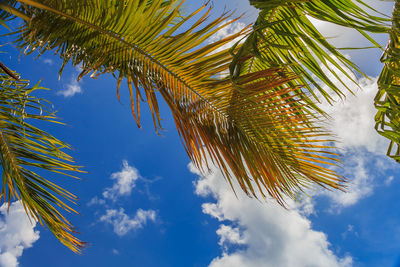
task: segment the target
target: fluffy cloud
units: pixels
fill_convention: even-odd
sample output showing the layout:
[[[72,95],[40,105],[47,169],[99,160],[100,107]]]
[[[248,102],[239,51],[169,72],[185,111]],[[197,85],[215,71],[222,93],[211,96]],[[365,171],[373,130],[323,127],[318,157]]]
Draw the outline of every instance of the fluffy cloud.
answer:
[[[54,60],[49,58],[44,58],[43,61],[43,63],[48,64],[46,65],[52,66],[54,64]]]
[[[92,198],[87,204],[87,206],[98,205],[104,205],[106,203],[104,199],[100,198],[99,198],[96,196]]]
[[[385,170],[397,168],[397,164],[385,155],[389,143],[387,139],[379,135],[375,130],[375,123],[374,118],[376,111],[374,104],[374,98],[378,90],[377,83],[377,78],[372,77],[366,78],[364,77],[360,78],[351,73],[351,77],[356,83],[353,82],[343,74],[339,75],[339,79],[345,83],[354,94],[354,95],[347,89],[334,77],[330,77],[339,87],[345,95],[343,99],[336,98],[336,103],[331,105],[324,101],[319,106],[332,117],[325,126],[337,139],[336,145],[343,156],[343,164],[341,170],[337,170],[349,180],[347,187],[346,192],[336,191],[321,193],[330,197],[336,207],[344,207],[356,204],[361,199],[372,194],[375,180],[381,176]],[[329,88],[325,85],[324,89],[329,92]]]
[[[115,233],[119,236],[125,236],[128,232],[143,228],[147,221],[156,221],[156,212],[153,210],[146,210],[138,209],[134,217],[129,217],[125,212],[123,208],[118,209],[120,210],[112,209],[107,209],[106,214],[100,217],[100,221],[105,222],[112,225]]]
[[[36,221],[30,221],[22,206],[18,201],[11,204],[8,214],[7,211],[7,207],[4,203],[0,208],[0,266],[5,267],[14,267],[18,266],[18,259],[22,254],[24,249],[31,247],[35,241],[39,240],[39,231],[35,231]]]
[[[224,252],[228,250],[228,246],[232,244],[241,245],[247,244],[246,243],[241,234],[239,228],[234,228],[228,225],[226,225],[222,224],[216,232],[220,239],[218,244],[224,248]],[[215,215],[212,213],[208,213],[213,216]],[[203,209],[203,212],[207,214],[206,210],[205,212]]]
[[[364,198],[372,194],[377,181],[384,182],[387,186],[394,178],[394,176],[386,178],[385,171],[389,169],[394,170],[398,168],[397,164],[386,156],[372,153],[362,149],[351,149],[346,151],[345,151],[343,159],[343,169],[338,171],[348,179],[346,190],[344,192],[336,190],[332,191],[319,191],[318,194],[328,196],[332,201],[333,205],[339,212],[341,208],[350,206],[355,204]]]
[[[123,165],[121,171],[113,173],[110,178],[115,181],[111,187],[105,188],[102,194],[104,198],[93,197],[87,205],[89,206],[96,205],[104,205],[106,208],[105,214],[102,215],[99,220],[102,222],[112,225],[115,233],[119,236],[123,236],[132,231],[138,230],[144,227],[148,221],[156,221],[156,211],[152,210],[148,210],[138,209],[133,217],[126,214],[124,208],[121,207],[115,208],[116,200],[121,196],[127,196],[131,195],[133,189],[136,185],[136,181],[141,177],[137,169],[129,165],[128,161],[123,160]]]
[[[82,88],[81,87],[81,80],[79,83],[76,79],[72,78],[68,84],[66,84],[66,88],[63,90],[58,92],[57,94],[60,95],[64,96],[66,98],[71,97],[75,95],[83,92]]]
[[[274,201],[262,202],[249,198],[238,188],[236,197],[220,172],[216,170],[206,176],[202,176],[197,169],[190,165],[191,171],[201,176],[196,185],[196,193],[201,196],[212,196],[216,199],[216,203],[203,203],[203,212],[223,222],[216,232],[220,238],[219,244],[223,249],[223,255],[214,259],[209,265],[213,267],[258,266],[294,266],[298,267],[305,266],[350,266],[353,259],[349,256],[338,258],[332,251],[326,235],[311,228],[311,222],[300,214],[296,209],[285,210]],[[229,254],[228,248],[233,245],[241,246]]]
[[[384,182],[386,186],[390,186],[394,178],[394,176],[390,176],[384,181],[386,182]]]
[[[338,86],[345,95],[343,99],[336,98],[336,103],[331,105],[324,101],[319,106],[330,115],[331,119],[328,123],[327,127],[333,134],[337,136],[338,141],[337,146],[347,151],[359,149],[365,149],[369,152],[380,155],[385,154],[387,149],[388,141],[377,133],[374,128],[375,124],[374,118],[376,111],[374,104],[374,98],[378,90],[377,83],[377,78],[358,78],[353,74],[350,76],[358,83],[356,84],[349,79],[342,73],[339,77],[349,88],[354,94],[354,95],[347,89],[334,77],[330,77]],[[325,86],[324,89],[329,92],[329,88]]]
[[[135,168],[130,166],[126,160],[123,160],[123,167],[121,171],[111,174],[111,178],[114,182],[113,186],[105,189],[103,193],[103,197],[108,199],[115,200],[120,196],[128,196],[131,194],[132,190],[135,186],[135,182],[140,176],[138,170]]]
[[[374,168],[371,169],[368,164],[374,165],[373,161],[371,161],[365,152],[360,154],[354,154],[346,156],[345,161],[344,176],[351,180],[347,183],[347,188],[345,192],[337,191],[325,191],[324,194],[328,195],[332,199],[334,206],[345,207],[350,206],[355,204],[361,199],[371,194],[373,190],[373,182],[375,175],[373,170]]]
[[[110,177],[114,182],[112,186],[104,189],[102,195],[104,199],[96,196],[89,201],[88,206],[97,205],[102,205],[106,204],[106,199],[111,200],[114,202],[121,196],[127,196],[131,195],[133,189],[136,185],[136,181],[141,177],[137,169],[129,165],[128,161],[123,160],[123,165],[122,170],[118,172],[112,173]]]

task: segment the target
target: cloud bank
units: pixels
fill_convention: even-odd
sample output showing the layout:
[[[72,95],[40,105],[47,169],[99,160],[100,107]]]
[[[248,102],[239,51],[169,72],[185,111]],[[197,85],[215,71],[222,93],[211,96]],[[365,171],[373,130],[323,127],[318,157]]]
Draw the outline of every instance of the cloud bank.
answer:
[[[190,164],[190,170],[200,177],[195,185],[196,193],[202,197],[211,196],[215,198],[215,203],[206,203],[202,205],[203,212],[215,218],[221,222],[217,234],[220,238],[219,243],[223,252],[221,256],[216,258],[210,263],[211,267],[237,267],[246,266],[250,267],[271,266],[303,267],[316,266],[320,267],[343,266],[351,266],[352,260],[351,256],[338,257],[332,251],[326,235],[312,229],[311,223],[307,218],[302,216],[296,208],[285,210],[275,202],[271,200],[265,203],[248,197],[239,189],[236,191],[238,199],[219,171],[213,168],[213,173],[204,176]],[[237,249],[229,251],[233,246]]]
[[[39,238],[39,231],[35,231],[36,221],[31,222],[26,214],[24,209],[20,202],[13,202],[10,207],[8,214],[7,211],[7,207],[4,203],[0,208],[0,266],[5,267],[14,267],[18,266],[18,259],[22,254],[24,249],[31,247]]]

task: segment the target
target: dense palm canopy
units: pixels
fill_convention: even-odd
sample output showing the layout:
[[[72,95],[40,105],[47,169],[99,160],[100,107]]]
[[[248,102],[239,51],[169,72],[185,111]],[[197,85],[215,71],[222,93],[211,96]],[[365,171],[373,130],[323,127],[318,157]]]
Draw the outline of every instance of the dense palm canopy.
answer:
[[[209,161],[218,165],[230,183],[234,178],[248,195],[269,195],[284,205],[284,197],[297,198],[303,190],[316,184],[328,188],[343,188],[343,178],[329,167],[338,164],[339,160],[329,143],[333,138],[316,124],[324,112],[315,104],[317,91],[330,101],[331,95],[323,90],[323,83],[338,95],[342,95],[336,84],[329,79],[325,67],[335,77],[341,72],[347,74],[348,68],[359,71],[357,67],[342,55],[321,36],[309,20],[309,16],[357,29],[376,46],[378,46],[366,32],[388,32],[385,19],[371,15],[352,1],[273,1],[249,1],[261,10],[259,18],[252,28],[248,27],[213,44],[207,40],[218,31],[236,20],[227,21],[232,14],[223,14],[215,20],[207,21],[210,10],[204,6],[191,14],[182,16],[182,0],[135,0],[129,1],[107,0],[11,0],[0,3],[2,21],[12,14],[23,19],[25,24],[14,33],[16,45],[27,53],[41,54],[52,49],[64,60],[61,69],[69,62],[82,68],[79,78],[89,74],[93,77],[109,72],[116,78],[117,96],[123,81],[129,91],[133,116],[140,128],[141,100],[146,101],[152,113],[156,132],[161,130],[158,100],[161,96],[171,109],[178,130],[190,159],[199,167],[207,167]],[[33,205],[29,210],[37,219],[42,218],[59,239],[72,249],[78,249],[82,244],[70,235],[72,229],[60,214],[58,220],[48,221],[50,214],[57,214],[53,206],[60,204],[50,196],[40,201],[50,210],[42,210]],[[28,197],[21,200],[29,207],[33,194],[22,184],[16,183],[18,175],[7,178],[17,184],[15,194]],[[58,187],[46,186],[45,194],[51,191],[73,198]],[[239,39],[246,39],[230,48],[224,48]],[[60,170],[79,170],[69,164]],[[11,195],[3,184],[4,198]],[[33,161],[37,157],[31,152],[27,158]],[[64,154],[58,154],[62,159],[68,160]],[[43,152],[53,151],[46,147]]]
[[[380,60],[385,64],[378,81],[379,90],[375,98],[375,105],[378,111],[375,117],[376,123],[375,127],[378,132],[390,140],[390,143],[387,154],[398,162],[400,162],[400,97],[399,93],[400,77],[400,37],[399,33],[400,29],[400,2],[396,0],[393,14],[392,23],[392,27],[389,33],[389,42],[385,52]]]

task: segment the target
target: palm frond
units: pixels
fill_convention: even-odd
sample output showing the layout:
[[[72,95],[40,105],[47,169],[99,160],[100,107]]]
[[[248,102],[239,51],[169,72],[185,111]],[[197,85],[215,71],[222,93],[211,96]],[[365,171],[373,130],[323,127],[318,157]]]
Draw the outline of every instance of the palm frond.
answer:
[[[333,101],[333,96],[324,90],[323,85],[327,86],[341,98],[344,94],[330,77],[338,77],[342,73],[352,80],[349,70],[353,70],[362,73],[358,67],[340,53],[338,49],[329,43],[315,27],[309,18],[313,18],[358,30],[362,34],[377,47],[380,46],[366,32],[382,33],[388,30],[386,24],[387,19],[371,15],[374,10],[360,1],[338,0],[327,1],[317,0],[310,1],[306,0],[250,0],[251,4],[260,10],[257,21],[253,26],[253,30],[247,37],[244,43],[236,54],[230,68],[231,75],[234,80],[244,72],[264,69],[270,67],[278,67],[287,68],[298,76],[285,85],[289,87],[297,86],[301,90],[306,90],[307,94],[304,95],[309,107],[323,114],[315,103],[318,98],[316,90],[329,102]],[[349,90],[348,84],[342,82],[343,86]]]
[[[306,110],[305,95],[297,86],[282,86],[298,78],[282,67],[270,67],[241,74],[234,83],[228,78],[220,78],[220,74],[227,72],[233,58],[229,49],[219,51],[223,45],[248,34],[248,28],[212,44],[204,45],[205,41],[219,30],[236,20],[220,25],[231,15],[225,14],[205,25],[210,9],[185,29],[181,27],[202,10],[205,6],[185,17],[180,17],[180,7],[184,1],[177,0],[127,1],[106,0],[102,1],[84,0],[58,1],[44,0],[19,0],[18,2],[28,4],[23,9],[31,18],[18,33],[17,43],[19,48],[26,48],[27,54],[39,50],[39,55],[48,49],[56,50],[64,60],[64,65],[71,60],[74,65],[80,64],[83,70],[80,77],[90,73],[95,76],[104,73],[112,73],[117,79],[117,93],[122,81],[126,79],[131,98],[132,113],[140,128],[140,99],[146,99],[152,113],[156,131],[161,128],[158,101],[159,92],[171,108],[179,132],[189,157],[200,167],[207,166],[207,155],[219,166],[231,183],[231,171],[243,190],[250,195],[258,195],[252,185],[254,181],[262,195],[269,194],[283,204],[283,195],[295,198],[301,189],[315,183],[328,188],[342,188],[343,178],[326,167],[338,163],[337,155],[330,152],[330,147],[323,146],[324,137],[329,140],[328,134],[312,124],[318,116]]]
[[[68,172],[79,172],[79,167],[72,164],[74,160],[61,150],[69,146],[46,132],[34,126],[31,122],[45,121],[57,123],[55,116],[50,112],[48,112],[43,100],[36,98],[31,95],[34,90],[42,89],[38,84],[30,88],[28,81],[24,80],[17,81],[4,72],[0,70],[0,160],[2,168],[2,180],[0,196],[0,203],[5,203],[9,205],[12,200],[20,200],[30,218],[46,225],[61,242],[72,250],[77,252],[85,244],[73,236],[74,230],[68,220],[64,217],[59,209],[69,212],[77,213],[61,199],[74,202],[76,197],[56,184],[51,180],[40,175],[44,170],[56,174],[63,174],[71,176]]]
[[[380,61],[385,64],[378,80],[378,86],[379,90],[375,98],[375,106],[378,111],[375,117],[376,125],[375,127],[379,134],[389,139],[390,143],[386,154],[398,162],[400,162],[400,34],[400,1],[395,1],[392,19],[392,27],[389,36],[389,42],[385,52]]]

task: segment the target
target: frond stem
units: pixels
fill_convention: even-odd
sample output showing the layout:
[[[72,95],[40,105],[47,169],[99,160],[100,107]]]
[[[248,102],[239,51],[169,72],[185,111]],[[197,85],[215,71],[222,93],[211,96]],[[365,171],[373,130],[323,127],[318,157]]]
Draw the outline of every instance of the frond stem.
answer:
[[[7,12],[24,20],[28,22],[32,19],[24,13],[5,3],[1,2],[0,3],[0,9],[1,9]]]

